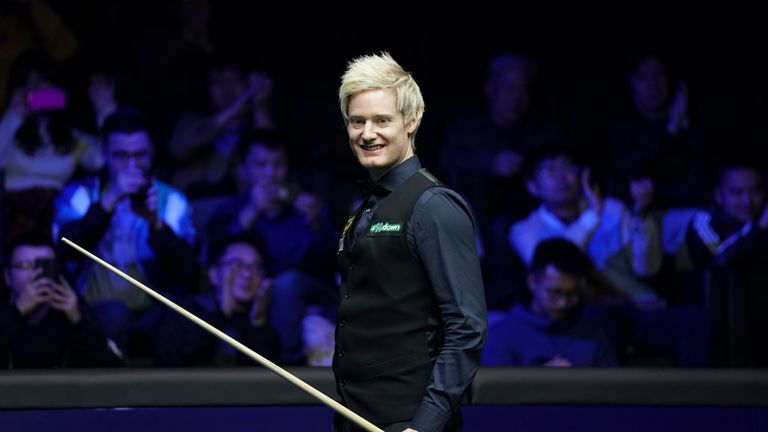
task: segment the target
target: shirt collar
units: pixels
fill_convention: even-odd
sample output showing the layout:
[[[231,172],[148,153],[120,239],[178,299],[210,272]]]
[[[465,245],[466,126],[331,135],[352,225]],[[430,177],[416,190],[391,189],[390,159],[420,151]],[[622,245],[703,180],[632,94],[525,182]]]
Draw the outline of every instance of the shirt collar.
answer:
[[[414,155],[391,169],[382,176],[377,183],[391,192],[395,190],[399,185],[403,183],[414,173],[422,168],[418,157]]]

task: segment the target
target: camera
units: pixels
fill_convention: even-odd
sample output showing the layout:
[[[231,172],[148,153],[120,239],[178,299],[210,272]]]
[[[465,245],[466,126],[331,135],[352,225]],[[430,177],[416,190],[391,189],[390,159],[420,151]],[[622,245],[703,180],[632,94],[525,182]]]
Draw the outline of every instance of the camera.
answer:
[[[146,204],[149,185],[142,187],[142,188],[136,192],[130,195],[130,200],[131,208],[135,214],[142,215],[148,213],[148,209]]]
[[[60,275],[60,271],[58,263],[55,259],[39,258],[34,261],[35,268],[42,268],[42,272],[37,276],[38,279],[45,278],[50,279],[57,282]]]
[[[146,215],[149,211],[146,204],[149,189],[151,185],[151,180],[146,169],[141,173],[146,181],[146,185],[134,193],[129,196],[130,200],[131,210],[138,215]]]

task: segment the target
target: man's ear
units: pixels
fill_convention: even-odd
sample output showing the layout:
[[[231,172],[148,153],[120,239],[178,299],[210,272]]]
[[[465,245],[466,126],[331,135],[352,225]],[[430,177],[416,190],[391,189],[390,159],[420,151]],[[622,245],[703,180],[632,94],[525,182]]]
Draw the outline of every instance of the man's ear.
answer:
[[[527,283],[527,288],[528,286],[529,291],[533,292],[534,291],[535,283],[535,275],[533,274],[529,274],[526,279]]]
[[[212,266],[208,270],[208,274],[209,282],[214,286],[219,286],[221,281],[220,280],[220,275],[216,268]]]
[[[536,198],[540,198],[540,192],[537,183],[533,180],[527,180],[526,183],[526,187],[528,192],[532,197]]]
[[[407,133],[409,136],[413,134],[416,130],[419,124],[420,120],[420,118],[416,117],[406,124],[406,129]]]

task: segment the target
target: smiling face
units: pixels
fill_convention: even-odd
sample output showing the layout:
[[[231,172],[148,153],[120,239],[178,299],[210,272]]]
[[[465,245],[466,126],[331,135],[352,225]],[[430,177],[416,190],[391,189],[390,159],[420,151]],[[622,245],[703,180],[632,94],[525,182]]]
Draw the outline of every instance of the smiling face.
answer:
[[[720,184],[715,190],[715,201],[729,217],[740,223],[747,223],[759,214],[765,202],[765,198],[762,175],[758,170],[744,167],[730,169],[721,176]]]
[[[413,146],[409,137],[417,129],[417,120],[405,123],[404,116],[397,109],[396,95],[392,89],[375,89],[360,92],[353,95],[349,98],[347,131],[349,136],[349,142],[353,152],[361,165],[368,170],[372,178],[378,179],[388,171],[414,155]]]

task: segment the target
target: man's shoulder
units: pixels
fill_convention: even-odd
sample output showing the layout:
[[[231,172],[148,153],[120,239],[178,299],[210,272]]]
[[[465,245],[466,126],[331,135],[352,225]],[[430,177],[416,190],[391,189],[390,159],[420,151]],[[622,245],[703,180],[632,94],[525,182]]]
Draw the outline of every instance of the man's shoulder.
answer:
[[[66,184],[59,194],[57,200],[57,206],[60,206],[68,204],[73,204],[73,200],[82,203],[98,200],[100,181],[97,176],[92,176],[74,180]]]

